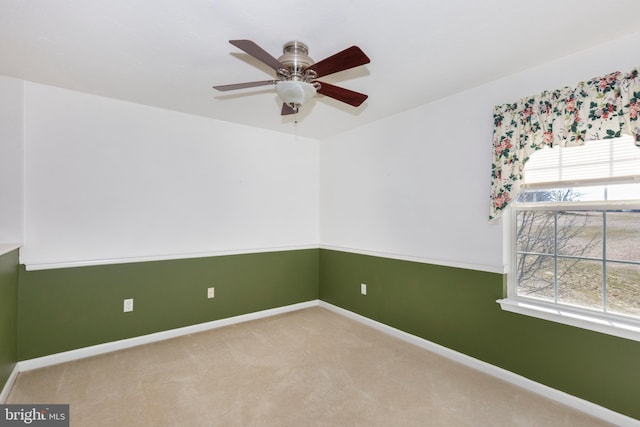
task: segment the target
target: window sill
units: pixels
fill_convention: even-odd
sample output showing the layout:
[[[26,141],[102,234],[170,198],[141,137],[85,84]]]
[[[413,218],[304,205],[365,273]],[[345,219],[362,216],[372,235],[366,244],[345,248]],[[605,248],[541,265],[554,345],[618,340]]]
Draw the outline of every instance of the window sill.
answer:
[[[535,301],[525,301],[513,299],[501,299],[497,301],[503,310],[581,328],[611,335],[640,342],[640,321],[598,313],[591,312],[566,306],[549,305]]]

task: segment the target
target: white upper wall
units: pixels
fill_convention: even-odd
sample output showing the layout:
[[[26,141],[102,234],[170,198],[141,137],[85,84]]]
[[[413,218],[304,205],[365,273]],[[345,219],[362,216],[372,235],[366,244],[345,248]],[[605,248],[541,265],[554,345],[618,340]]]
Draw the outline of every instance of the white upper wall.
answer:
[[[158,258],[168,258],[222,253],[318,246],[318,145],[317,141],[57,88],[25,82],[25,239],[20,259],[28,268]]]
[[[640,65],[640,61],[634,53],[640,44],[640,32],[630,36],[523,72],[362,127],[321,142],[320,215],[320,242],[323,247],[351,250],[499,272],[504,271],[502,224],[488,224],[493,116],[493,107],[550,89],[576,85],[580,81],[619,70],[626,72]],[[469,64],[469,72],[473,72],[473,64]],[[508,54],[497,50],[496,55]]]
[[[1,76],[0,159],[0,242],[24,241],[20,260],[33,267],[177,257],[303,247],[323,246],[499,272],[504,270],[502,225],[487,223],[493,106],[618,70],[627,71],[638,65],[632,53],[640,41],[640,32],[630,36],[405,112],[321,142],[17,80]],[[23,194],[23,127],[24,131],[24,199]]]
[[[23,240],[23,89],[24,85],[22,80],[0,76],[0,244],[20,244]]]

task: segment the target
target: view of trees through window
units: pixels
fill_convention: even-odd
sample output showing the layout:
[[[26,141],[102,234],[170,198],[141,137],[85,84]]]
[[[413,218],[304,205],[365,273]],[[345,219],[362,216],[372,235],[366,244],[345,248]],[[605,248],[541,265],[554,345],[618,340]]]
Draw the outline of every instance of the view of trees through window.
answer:
[[[606,188],[602,187],[603,197],[571,188],[567,189],[522,192],[516,207],[516,259],[517,295],[555,303],[571,305],[616,314],[640,317],[640,209],[620,209],[606,203]],[[574,203],[568,208],[565,202],[579,202],[592,199],[604,201],[595,209]]]

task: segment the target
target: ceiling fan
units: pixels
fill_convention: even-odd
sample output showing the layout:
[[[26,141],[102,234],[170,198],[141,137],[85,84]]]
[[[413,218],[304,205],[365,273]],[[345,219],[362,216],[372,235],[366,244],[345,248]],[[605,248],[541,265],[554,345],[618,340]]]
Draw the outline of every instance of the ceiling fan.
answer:
[[[355,107],[359,106],[367,99],[368,95],[316,80],[321,77],[369,63],[370,60],[359,47],[353,46],[315,63],[308,55],[308,46],[298,41],[292,41],[285,44],[283,48],[283,55],[276,59],[251,40],[231,40],[228,42],[237,47],[275,70],[277,79],[225,85],[213,86],[215,90],[226,91],[270,85],[275,85],[277,94],[283,101],[281,115],[296,114],[300,106],[317,93],[327,96]]]

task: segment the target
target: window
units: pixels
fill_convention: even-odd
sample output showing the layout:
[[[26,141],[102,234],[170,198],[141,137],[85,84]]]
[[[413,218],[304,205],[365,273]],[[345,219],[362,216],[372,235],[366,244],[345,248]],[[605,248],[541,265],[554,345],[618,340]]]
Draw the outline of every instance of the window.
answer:
[[[634,339],[640,341],[640,150],[628,138],[617,138],[576,147],[542,149],[534,154],[525,166],[524,185],[511,209],[509,222],[511,245],[508,298],[499,301],[504,309]]]

